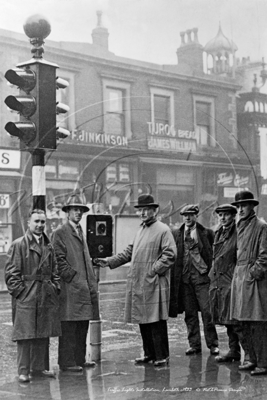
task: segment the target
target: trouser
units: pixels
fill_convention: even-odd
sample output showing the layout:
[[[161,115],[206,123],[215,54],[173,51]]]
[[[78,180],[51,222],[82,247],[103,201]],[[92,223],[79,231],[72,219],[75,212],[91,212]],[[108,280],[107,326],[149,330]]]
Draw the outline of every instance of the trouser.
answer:
[[[89,323],[87,319],[86,321],[61,321],[62,336],[59,337],[58,356],[58,363],[60,368],[76,366],[81,366],[85,363],[86,347],[86,341]]]
[[[238,323],[240,324],[236,324],[226,325],[228,338],[229,347],[231,355],[240,355],[240,344],[243,349],[245,354],[244,361],[246,361],[250,360],[249,353],[249,339],[247,336],[243,326],[242,323]]]
[[[244,323],[244,332],[246,335],[248,340],[250,361],[256,365],[261,368],[267,368],[267,322],[254,321]]]
[[[199,308],[201,313],[203,324],[205,340],[208,348],[214,347],[218,347],[218,338],[215,326],[212,321],[210,310],[209,297],[209,283],[203,283],[199,284],[190,282],[188,283],[183,282],[182,287],[182,291],[183,303],[185,311],[185,322],[187,327],[188,335],[188,339],[190,346],[196,349],[201,349],[201,339],[198,312]]]
[[[241,352],[241,348],[240,347],[238,334],[235,331],[235,326],[233,325],[226,325],[227,332],[228,338],[229,350],[230,348],[229,354],[230,352],[232,356],[240,356]]]
[[[167,330],[167,320],[161,320],[153,323],[143,324],[139,325],[143,343],[144,354],[146,357],[150,357],[154,360],[161,360],[166,359],[169,355],[168,333]]]
[[[49,338],[43,338],[39,339],[33,339],[17,340],[17,358],[18,374],[21,375],[21,374],[28,375],[31,370],[38,371],[43,371],[46,365],[45,361],[45,357],[49,343]]]

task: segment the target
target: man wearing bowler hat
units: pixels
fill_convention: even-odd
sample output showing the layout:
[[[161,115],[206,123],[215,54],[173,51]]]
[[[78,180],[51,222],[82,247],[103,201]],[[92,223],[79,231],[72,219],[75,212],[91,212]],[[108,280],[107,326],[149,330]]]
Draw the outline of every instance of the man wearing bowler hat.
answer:
[[[86,348],[86,340],[89,323],[89,320],[99,320],[99,310],[97,294],[97,285],[87,244],[80,225],[80,221],[84,212],[90,211],[89,209],[82,201],[78,195],[71,195],[62,209],[67,215],[67,222],[55,230],[52,236],[52,240],[55,250],[58,266],[58,272],[61,279],[60,311],[62,335],[59,340],[58,357],[58,363],[61,371],[79,372],[83,370],[83,367],[93,367],[95,362],[85,362]]]
[[[212,355],[219,355],[217,331],[211,317],[209,299],[209,288],[210,280],[208,274],[212,264],[212,248],[214,236],[214,232],[210,229],[206,228],[197,222],[197,218],[199,211],[198,205],[191,204],[185,206],[180,213],[183,217],[183,223],[181,227],[173,230],[173,234],[177,247],[177,260],[172,272],[172,278],[170,317],[176,317],[178,313],[185,313],[185,322],[187,327],[189,344],[190,346],[186,352],[186,356],[201,353],[202,349],[201,344],[201,338],[198,314],[200,310],[202,318],[206,343]]]
[[[144,364],[153,361],[155,367],[167,365],[169,361],[169,349],[168,342],[167,323],[169,306],[170,284],[170,269],[175,260],[176,252],[176,247],[170,230],[168,226],[157,220],[157,210],[159,206],[150,194],[139,195],[137,206],[142,223],[133,241],[122,253],[103,259],[98,259],[93,262],[102,267],[109,267],[113,269],[131,261],[127,282],[126,295],[125,321],[129,323],[135,323],[139,324],[141,334],[143,342],[144,356],[135,360],[136,364]]]
[[[235,196],[235,201],[231,204],[237,207],[239,218],[237,225],[237,263],[235,268],[232,282],[231,297],[231,309],[230,318],[243,322],[245,334],[249,342],[249,348],[250,362],[245,363],[238,368],[241,370],[251,370],[251,375],[263,375],[267,374],[267,224],[259,219],[256,215],[254,209],[259,203],[254,197],[253,193],[249,191],[240,191]]]
[[[249,361],[248,345],[245,338],[242,334],[242,324],[238,321],[230,319],[230,306],[231,284],[235,266],[236,266],[237,240],[237,236],[235,219],[237,212],[236,207],[230,204],[223,204],[218,206],[215,210],[218,216],[219,222],[218,228],[215,232],[213,248],[213,260],[212,267],[209,273],[210,283],[209,293],[212,319],[215,324],[226,326],[229,346],[229,350],[226,354],[217,356],[216,359],[217,362],[224,362],[240,361],[241,355],[240,342],[245,352],[245,360]]]

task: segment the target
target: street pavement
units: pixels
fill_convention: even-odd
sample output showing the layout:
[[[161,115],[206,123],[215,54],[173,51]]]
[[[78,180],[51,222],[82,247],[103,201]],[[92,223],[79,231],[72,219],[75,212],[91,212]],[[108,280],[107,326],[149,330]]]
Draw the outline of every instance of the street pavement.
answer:
[[[101,359],[94,368],[86,369],[80,374],[60,372],[57,363],[57,338],[51,338],[50,343],[50,369],[55,370],[56,378],[33,378],[29,384],[22,384],[18,382],[16,366],[16,344],[10,340],[12,330],[11,315],[11,303],[9,294],[0,294],[0,348],[1,352],[0,371],[0,400],[7,400],[107,400],[142,399],[155,400],[176,398],[184,400],[192,399],[215,400],[227,399],[234,400],[255,399],[259,400],[267,398],[267,376],[252,377],[249,372],[238,372],[238,362],[227,364],[218,364],[205,345],[203,335],[202,340],[203,349],[202,354],[191,356],[186,356],[185,351],[188,347],[185,325],[181,316],[177,319],[170,319],[168,323],[170,348],[170,363],[168,367],[156,368],[151,364],[140,366],[134,365],[134,359],[142,355],[142,350],[139,329],[137,325],[123,323],[124,295],[124,287],[120,284],[120,291],[113,288],[110,294],[107,289],[100,294],[100,301],[102,324],[102,334]],[[227,352],[227,339],[225,327],[218,327],[221,353]]]

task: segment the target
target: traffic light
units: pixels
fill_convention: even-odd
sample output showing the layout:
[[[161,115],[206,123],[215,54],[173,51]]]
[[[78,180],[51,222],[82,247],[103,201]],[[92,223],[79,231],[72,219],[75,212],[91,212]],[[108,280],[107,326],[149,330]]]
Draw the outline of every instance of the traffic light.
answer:
[[[107,257],[112,255],[112,216],[104,214],[88,214],[87,217],[87,243],[89,248],[90,256],[93,258],[103,257]]]
[[[60,114],[64,114],[68,112],[70,107],[60,102],[56,102],[56,113],[59,118],[58,118],[56,130],[56,138],[59,139],[63,139],[67,138],[70,134],[70,132],[63,126],[61,126],[60,119]],[[68,81],[65,80],[57,76],[56,81],[56,89],[66,89],[69,85]]]
[[[12,110],[18,112],[20,116],[20,122],[8,122],[5,127],[6,131],[12,136],[17,136],[20,140],[20,147],[22,150],[49,149],[56,149],[56,65],[50,63],[34,61],[20,65],[16,68],[7,71],[5,77],[11,85],[17,86],[20,91],[18,96],[8,96],[5,100],[6,105]]]

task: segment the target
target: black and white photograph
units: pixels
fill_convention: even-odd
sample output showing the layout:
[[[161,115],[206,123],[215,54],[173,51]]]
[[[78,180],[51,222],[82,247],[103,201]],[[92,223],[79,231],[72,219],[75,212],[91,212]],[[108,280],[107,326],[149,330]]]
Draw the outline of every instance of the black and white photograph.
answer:
[[[267,26],[267,0],[0,0],[0,369],[0,400],[164,400],[176,398],[184,400],[265,400],[267,391]]]

